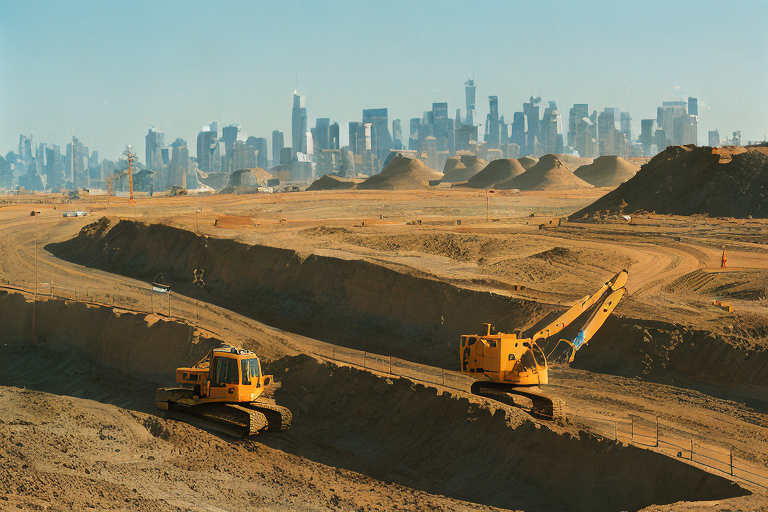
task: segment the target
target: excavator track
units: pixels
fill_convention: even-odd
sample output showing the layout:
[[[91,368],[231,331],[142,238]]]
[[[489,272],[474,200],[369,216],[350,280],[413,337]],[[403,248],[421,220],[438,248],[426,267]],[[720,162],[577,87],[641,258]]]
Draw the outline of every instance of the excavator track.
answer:
[[[530,399],[533,407],[529,411],[531,415],[543,419],[553,421],[561,425],[566,423],[566,409],[564,400],[546,395],[537,387],[523,387],[493,382],[476,381],[472,384],[471,389],[472,394],[496,400],[516,407],[520,407],[510,395],[517,395]]]
[[[179,400],[186,399],[192,399],[193,395],[192,391],[184,388],[167,388],[158,391],[157,400],[158,407],[165,410],[172,409],[195,415],[219,423],[236,427],[246,436],[255,434],[262,430],[276,431],[289,429],[292,421],[292,415],[288,409],[278,405],[270,400],[261,400],[253,402],[233,403],[212,403],[190,404],[180,403]]]

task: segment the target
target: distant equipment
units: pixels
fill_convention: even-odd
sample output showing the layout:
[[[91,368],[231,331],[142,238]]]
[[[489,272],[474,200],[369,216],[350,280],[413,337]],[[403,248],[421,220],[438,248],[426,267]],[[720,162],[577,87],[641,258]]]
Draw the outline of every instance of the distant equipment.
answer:
[[[73,217],[83,217],[88,215],[88,212],[84,211],[78,211],[71,211],[63,212],[63,214],[62,214],[64,218]]]
[[[160,293],[166,293],[170,292],[170,288],[171,288],[170,284],[166,284],[162,281],[164,281],[164,277],[162,273],[160,273],[151,281],[152,291]]]
[[[563,342],[569,346],[568,362],[572,361],[577,351],[590,340],[612,312],[626,292],[627,271],[623,270],[608,281],[593,295],[584,297],[551,323],[529,337],[523,336],[522,332],[510,334],[493,332],[493,326],[486,323],[484,333],[480,335],[462,335],[460,346],[461,372],[477,379],[471,386],[471,393],[497,399],[517,395],[530,399],[533,405],[532,413],[544,418],[565,422],[565,402],[545,395],[538,386],[548,384],[548,359],[539,343],[559,333],[583,314],[591,312],[588,318],[572,341],[561,339],[549,355]]]

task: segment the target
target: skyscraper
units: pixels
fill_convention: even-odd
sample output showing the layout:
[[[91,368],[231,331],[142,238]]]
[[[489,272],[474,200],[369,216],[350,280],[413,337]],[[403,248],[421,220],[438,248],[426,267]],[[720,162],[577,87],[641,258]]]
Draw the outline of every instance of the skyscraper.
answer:
[[[312,132],[314,145],[316,149],[329,149],[329,142],[330,118],[317,118],[315,127]]]
[[[475,83],[473,79],[469,79],[465,84],[466,107],[466,111],[465,124],[470,125],[474,125],[475,121],[476,107],[476,87]]]
[[[238,138],[239,133],[241,128],[240,125],[230,125],[222,128],[222,134],[221,139],[225,144],[227,148],[234,145]]]
[[[267,139],[262,137],[257,137],[251,136],[247,138],[246,143],[258,152],[256,155],[256,166],[265,170],[268,166],[268,154]]]
[[[172,151],[171,158],[168,169],[167,183],[155,183],[155,186],[168,189],[174,186],[185,188],[189,186],[188,181],[188,177],[190,165],[189,152],[186,141],[178,137],[171,145]],[[196,182],[192,188],[197,188]]]
[[[197,156],[199,169],[204,172],[212,172],[213,170],[211,163],[211,150],[212,146],[218,138],[217,125],[216,123],[212,123],[211,125],[203,127],[197,138]]]
[[[531,96],[529,102],[523,104],[523,110],[527,120],[527,133],[525,151],[523,152],[521,146],[521,156],[530,155],[536,153],[538,142],[540,138],[540,119],[539,108],[537,105],[541,100],[541,98]]]
[[[688,113],[689,115],[698,116],[698,107],[697,98],[689,97],[688,100]]]
[[[156,127],[152,126],[149,130],[145,138],[145,158],[147,168],[153,171],[158,171],[163,167],[162,156],[162,150],[165,146],[164,141],[164,135],[162,131]]]
[[[389,131],[388,112],[388,108],[379,108],[375,109],[367,109],[363,110],[363,124],[370,124],[371,136],[370,150],[377,156],[379,162],[383,162],[389,152],[392,148],[392,139]],[[374,172],[377,172],[381,169],[377,166]]]
[[[567,144],[575,148],[576,142],[576,132],[578,124],[585,118],[589,116],[588,104],[574,104],[569,113],[569,127]]]
[[[401,150],[405,148],[402,142],[402,127],[400,119],[395,119],[392,122],[393,129],[392,127],[393,145],[395,150]]]
[[[281,152],[284,146],[284,136],[283,132],[276,130],[272,131],[272,165],[275,166],[281,164]]]
[[[708,132],[708,142],[709,146],[713,147],[717,147],[720,146],[720,138],[719,133],[717,129],[713,130]]]
[[[329,130],[329,139],[328,143],[329,145],[328,149],[333,149],[338,150],[340,147],[340,130],[339,125],[336,121],[330,125]]]
[[[305,104],[305,98],[299,95],[296,89],[294,90],[292,116],[292,151],[294,155],[307,152],[305,132],[307,132],[307,114]]]
[[[654,138],[654,131],[656,127],[656,119],[641,119],[641,131],[640,140],[642,147],[642,152],[643,156],[652,156],[651,151],[651,146],[655,143]]]
[[[491,148],[498,148],[500,143],[500,128],[499,121],[498,98],[497,96],[489,96],[489,103],[490,111],[487,117],[486,128],[486,135],[487,133],[486,141]]]

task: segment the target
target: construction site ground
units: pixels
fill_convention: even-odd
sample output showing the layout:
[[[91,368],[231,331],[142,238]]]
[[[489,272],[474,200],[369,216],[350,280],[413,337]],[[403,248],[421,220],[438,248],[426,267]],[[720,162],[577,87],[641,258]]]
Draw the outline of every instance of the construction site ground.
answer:
[[[0,297],[4,327],[0,397],[0,510],[36,509],[199,510],[515,510],[768,510],[768,401],[764,366],[737,380],[728,373],[746,373],[735,363],[768,351],[768,220],[638,215],[631,222],[569,223],[564,218],[604,194],[605,188],[561,192],[407,191],[348,191],[139,199],[134,208],[123,198],[86,198],[68,205],[51,196],[6,196],[0,210],[0,279],[9,295]],[[684,364],[642,360],[648,353],[605,354],[590,344],[571,366],[555,365],[546,390],[567,403],[568,421],[564,426],[531,417],[522,409],[469,395],[468,384],[451,365],[452,347],[424,344],[403,335],[397,343],[361,335],[358,345],[337,317],[295,325],[278,315],[272,323],[243,298],[237,275],[216,275],[215,267],[206,269],[205,279],[231,282],[233,295],[172,287],[171,295],[152,293],[148,281],[101,253],[80,264],[55,256],[52,244],[66,242],[102,216],[169,226],[200,234],[202,240],[224,239],[293,251],[302,262],[311,255],[340,262],[362,262],[397,273],[524,303],[540,317],[587,295],[620,269],[629,269],[628,296],[615,312],[644,332],[674,324],[683,331],[731,340],[734,346],[706,349],[724,355],[722,368],[713,367],[716,356]],[[293,409],[295,424],[291,431],[243,440],[207,422],[154,410],[154,387],[172,382],[176,353],[186,356],[219,340],[257,350],[282,384],[275,397]],[[739,474],[723,464],[723,452],[752,472]],[[159,356],[148,354],[174,336],[182,341]],[[419,290],[397,290],[370,283],[376,293],[420,294]],[[473,308],[469,319],[477,333],[486,319]],[[67,210],[89,211],[87,218],[62,218]],[[316,295],[336,293],[341,285],[335,281]],[[717,298],[733,306],[734,314],[712,303]],[[137,348],[130,344],[144,332],[149,341]],[[727,248],[728,268],[721,269],[722,246]],[[590,471],[573,470],[588,459]],[[604,361],[626,361],[614,370]],[[529,472],[519,458],[531,457]],[[71,333],[56,341],[57,330]]]

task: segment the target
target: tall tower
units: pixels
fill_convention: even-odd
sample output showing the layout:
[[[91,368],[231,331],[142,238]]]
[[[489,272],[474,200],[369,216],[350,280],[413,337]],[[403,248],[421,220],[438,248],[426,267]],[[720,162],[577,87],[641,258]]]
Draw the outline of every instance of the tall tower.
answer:
[[[159,170],[162,166],[162,150],[164,147],[164,133],[159,129],[153,126],[149,130],[145,138],[145,153],[146,165],[148,169],[155,171]]]
[[[475,121],[476,105],[475,106],[476,96],[476,87],[475,83],[473,79],[469,79],[465,84],[466,108],[466,113],[465,124],[470,125],[474,125]]]
[[[296,89],[294,92],[293,99],[292,122],[292,152],[294,156],[297,153],[307,153],[305,132],[307,132],[307,114],[305,104],[305,98],[299,95]]]

